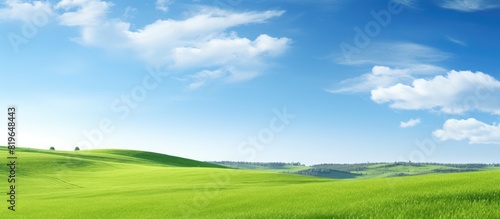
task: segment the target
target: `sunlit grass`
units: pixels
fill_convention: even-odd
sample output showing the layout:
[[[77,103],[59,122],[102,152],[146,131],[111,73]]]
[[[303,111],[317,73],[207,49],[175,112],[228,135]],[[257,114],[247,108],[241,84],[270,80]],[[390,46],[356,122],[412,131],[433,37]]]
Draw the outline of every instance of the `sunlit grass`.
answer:
[[[287,174],[229,169],[194,161],[151,153],[115,150],[106,150],[71,152],[31,150],[19,150],[17,204],[15,212],[3,212],[1,218],[200,218],[498,218],[500,214],[500,171],[487,171],[477,172],[352,180],[334,180]],[[6,180],[2,180],[0,184],[1,188],[7,188]],[[6,175],[7,168],[1,168],[0,173]],[[4,153],[6,148],[1,148],[0,153]],[[5,211],[8,203],[4,202]]]

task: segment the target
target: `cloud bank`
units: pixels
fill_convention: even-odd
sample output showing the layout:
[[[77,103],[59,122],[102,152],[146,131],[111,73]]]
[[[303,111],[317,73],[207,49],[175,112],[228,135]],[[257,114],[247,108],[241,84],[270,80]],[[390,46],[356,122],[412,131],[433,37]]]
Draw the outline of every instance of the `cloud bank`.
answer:
[[[498,124],[489,125],[472,118],[464,120],[450,119],[445,122],[442,129],[434,131],[433,135],[443,141],[448,140],[468,140],[470,144],[500,144],[500,125]]]
[[[375,89],[371,91],[371,99],[380,104],[389,103],[391,108],[409,110],[437,110],[449,114],[462,114],[466,112],[478,111],[500,115],[500,100],[497,98],[500,94],[500,82],[491,76],[481,72],[461,71],[450,71],[446,76],[439,75],[429,79],[420,78],[413,81],[411,85],[406,85],[401,83],[388,87],[383,87]]]

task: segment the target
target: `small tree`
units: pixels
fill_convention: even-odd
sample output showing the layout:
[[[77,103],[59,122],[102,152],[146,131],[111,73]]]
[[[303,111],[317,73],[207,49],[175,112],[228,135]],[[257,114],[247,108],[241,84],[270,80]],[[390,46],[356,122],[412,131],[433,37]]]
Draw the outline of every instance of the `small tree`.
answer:
[[[73,150],[78,151],[81,149],[79,147],[74,147],[76,148]]]
[[[52,145],[49,150],[55,150],[55,149]]]

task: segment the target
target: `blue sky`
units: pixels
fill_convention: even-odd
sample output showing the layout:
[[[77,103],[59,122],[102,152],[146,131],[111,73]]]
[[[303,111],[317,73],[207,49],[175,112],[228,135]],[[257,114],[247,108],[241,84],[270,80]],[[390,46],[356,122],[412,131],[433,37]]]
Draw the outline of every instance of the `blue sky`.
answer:
[[[2,106],[18,106],[18,146],[70,150],[77,146],[83,149],[108,148],[123,148],[153,151],[201,160],[291,161],[309,164],[330,162],[340,163],[412,160],[423,162],[499,162],[500,146],[500,79],[498,63],[500,56],[500,4],[494,1],[442,0],[347,1],[339,0],[303,1],[299,0],[281,1],[210,0],[184,1],[167,0],[149,1],[112,1],[90,0],[33,1],[7,0],[0,3],[0,63],[3,82],[0,89]],[[6,139],[6,133],[0,133],[0,138]]]

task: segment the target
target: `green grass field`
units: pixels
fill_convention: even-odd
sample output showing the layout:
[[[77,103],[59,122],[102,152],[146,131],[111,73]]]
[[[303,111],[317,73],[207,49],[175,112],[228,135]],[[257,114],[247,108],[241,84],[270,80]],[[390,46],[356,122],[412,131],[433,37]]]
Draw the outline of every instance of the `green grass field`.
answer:
[[[432,174],[415,176],[348,180],[340,180],[270,172],[232,169],[192,160],[147,152],[120,150],[99,150],[67,152],[27,149],[18,149],[16,212],[9,211],[7,202],[3,201],[1,218],[500,218],[500,171],[496,170],[464,173]],[[3,191],[7,191],[7,180],[1,180],[0,187]],[[5,165],[0,172],[6,179],[8,169]],[[0,147],[0,154],[7,154],[5,147]],[[4,200],[8,198],[4,193]]]

